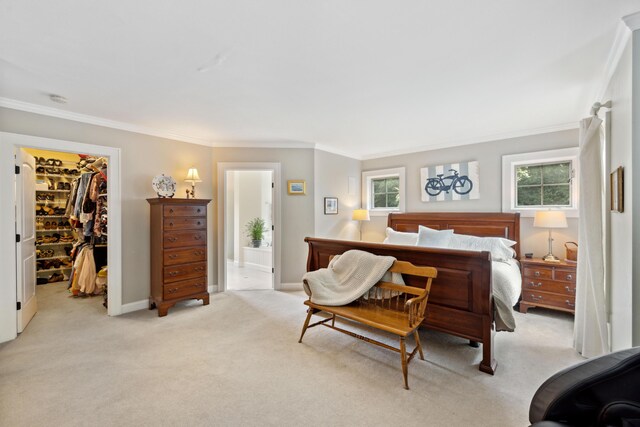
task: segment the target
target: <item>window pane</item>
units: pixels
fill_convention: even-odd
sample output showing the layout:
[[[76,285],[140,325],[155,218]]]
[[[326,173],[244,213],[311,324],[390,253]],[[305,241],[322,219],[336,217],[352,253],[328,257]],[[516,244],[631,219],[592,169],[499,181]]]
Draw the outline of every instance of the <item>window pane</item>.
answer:
[[[387,198],[387,207],[391,207],[395,208],[399,206],[399,193],[388,193]]]
[[[388,178],[386,181],[386,191],[389,192],[397,192],[399,187],[399,178]]]
[[[376,208],[382,208],[386,207],[386,194],[378,194],[374,195],[374,203],[373,207]]]
[[[541,195],[541,187],[522,187],[517,189],[517,206],[539,206],[542,204]]]
[[[539,165],[535,166],[520,166],[516,167],[516,171],[517,185],[537,185],[541,184],[542,171],[542,167]]]
[[[559,185],[545,186],[543,189],[543,197],[545,206],[553,205],[558,206],[570,206],[570,184],[565,184],[563,185]]]
[[[372,180],[373,186],[373,192],[376,194],[385,192],[386,179],[374,179],[376,180]]]
[[[562,163],[548,164],[542,166],[543,172],[543,180],[544,184],[569,183],[571,176],[571,162],[564,162]]]

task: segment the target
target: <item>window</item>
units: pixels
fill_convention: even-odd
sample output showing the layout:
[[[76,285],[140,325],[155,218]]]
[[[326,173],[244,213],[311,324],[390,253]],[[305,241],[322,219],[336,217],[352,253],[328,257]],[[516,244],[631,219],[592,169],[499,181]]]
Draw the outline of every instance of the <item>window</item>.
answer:
[[[503,212],[519,212],[524,216],[533,216],[537,210],[550,208],[564,210],[568,217],[577,217],[578,189],[578,148],[573,148],[531,153],[503,156]]]
[[[367,208],[372,216],[381,215],[385,215],[390,212],[395,212],[404,211],[405,201],[405,168],[396,168],[392,169],[362,172],[363,184],[362,183],[363,192],[363,206]]]

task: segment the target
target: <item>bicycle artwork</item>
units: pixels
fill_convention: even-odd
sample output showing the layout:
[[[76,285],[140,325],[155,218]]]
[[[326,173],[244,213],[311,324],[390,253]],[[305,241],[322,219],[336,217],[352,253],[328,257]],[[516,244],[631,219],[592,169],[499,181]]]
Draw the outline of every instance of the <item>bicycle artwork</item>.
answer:
[[[448,165],[446,172],[444,165],[421,168],[421,180],[423,189],[422,198],[423,201],[458,200],[467,199],[476,199],[480,197],[477,188],[474,192],[474,181],[478,181],[478,162],[472,162]]]

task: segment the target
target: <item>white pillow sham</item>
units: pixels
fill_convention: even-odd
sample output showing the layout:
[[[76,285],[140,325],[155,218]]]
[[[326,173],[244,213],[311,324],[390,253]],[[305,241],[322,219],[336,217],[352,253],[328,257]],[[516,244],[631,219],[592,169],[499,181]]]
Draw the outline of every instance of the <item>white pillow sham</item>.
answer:
[[[383,243],[388,244],[400,245],[415,246],[418,239],[418,233],[408,232],[400,232],[396,231],[389,227],[386,227],[386,237]]]
[[[416,245],[418,246],[436,248],[448,248],[453,235],[453,230],[437,230],[426,227],[420,225],[419,228],[418,236]]]
[[[508,239],[496,237],[481,237],[458,234],[453,234],[453,235],[449,243],[449,248],[454,249],[477,251],[489,251],[493,261],[506,261],[515,257],[515,250],[511,247],[518,243]]]

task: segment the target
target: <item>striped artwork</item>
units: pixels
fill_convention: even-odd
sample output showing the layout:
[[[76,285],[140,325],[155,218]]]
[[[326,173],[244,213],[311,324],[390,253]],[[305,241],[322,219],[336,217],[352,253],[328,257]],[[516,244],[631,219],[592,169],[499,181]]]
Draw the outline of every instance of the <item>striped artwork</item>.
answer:
[[[479,165],[477,161],[465,162],[446,164],[421,168],[420,172],[422,201],[424,202],[466,200],[479,199],[480,195],[479,190]]]

